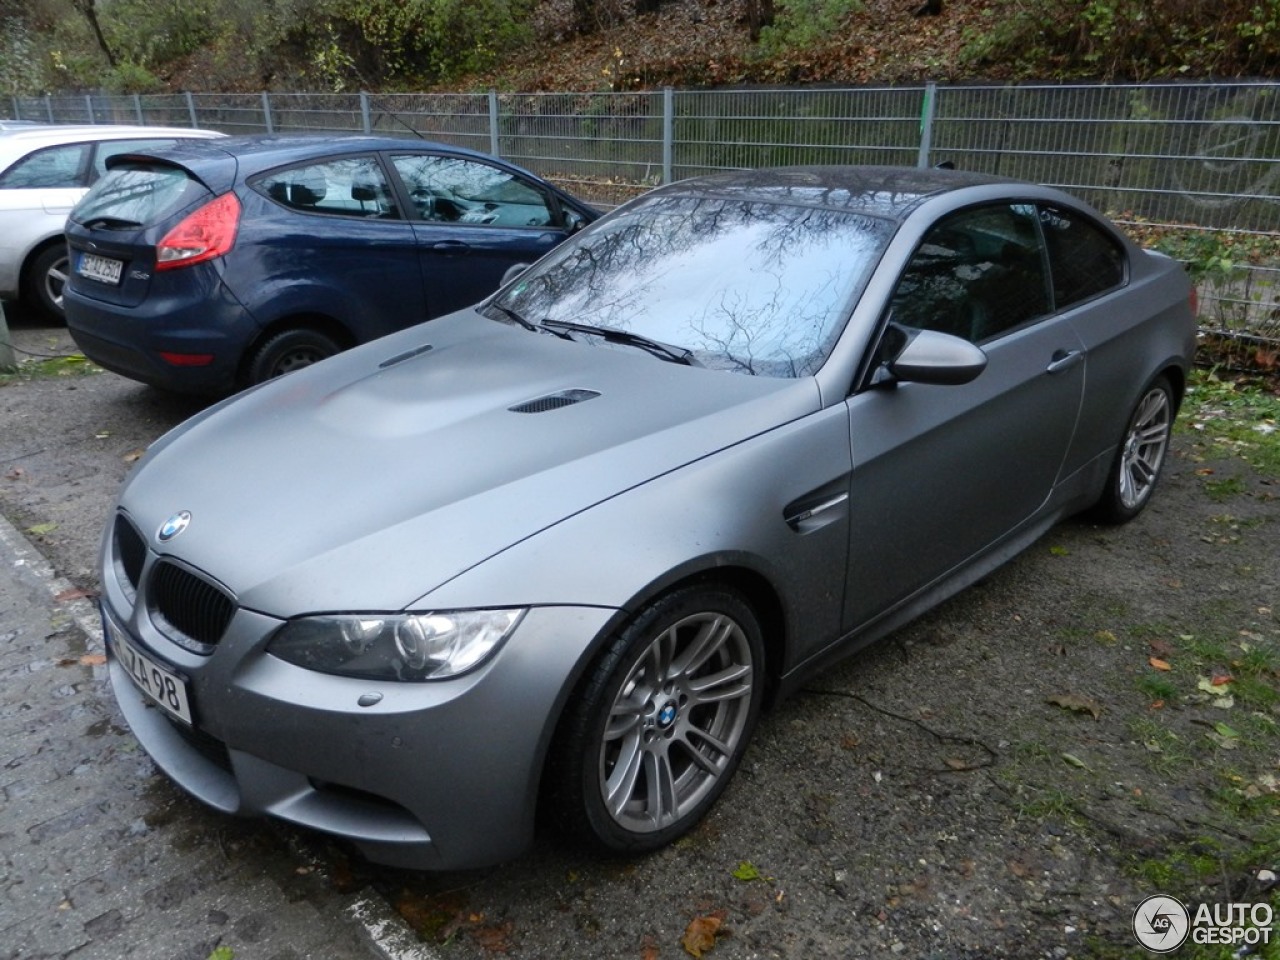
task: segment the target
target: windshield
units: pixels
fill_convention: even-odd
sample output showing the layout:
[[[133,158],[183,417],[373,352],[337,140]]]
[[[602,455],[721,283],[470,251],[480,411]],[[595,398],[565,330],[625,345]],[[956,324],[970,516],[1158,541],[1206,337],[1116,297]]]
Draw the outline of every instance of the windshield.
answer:
[[[186,206],[199,195],[209,192],[180,169],[166,165],[128,164],[112,168],[100,179],[71,211],[70,218],[81,225],[92,225],[97,222],[139,225],[151,224]]]
[[[714,198],[660,197],[625,210],[577,236],[533,267],[495,303],[531,321],[582,324],[629,332],[689,352],[701,366],[759,376],[798,377],[814,373],[825,361],[852,306],[891,235],[893,226],[885,221],[828,209]]]

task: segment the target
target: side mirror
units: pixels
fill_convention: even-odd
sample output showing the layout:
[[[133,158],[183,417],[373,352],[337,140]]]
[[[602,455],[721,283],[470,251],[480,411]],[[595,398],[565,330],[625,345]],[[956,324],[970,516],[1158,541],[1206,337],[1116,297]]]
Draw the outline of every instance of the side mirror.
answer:
[[[567,231],[571,235],[583,229],[586,225],[586,219],[580,214],[572,210],[565,210],[565,219]]]
[[[503,274],[499,287],[504,287],[514,280],[529,268],[530,265],[526,263],[517,263],[509,267]]]
[[[914,382],[939,385],[958,385],[970,382],[982,373],[987,364],[987,356],[979,347],[959,337],[931,330],[911,330],[893,324],[884,343],[892,344],[894,339],[904,342],[886,359],[872,384],[892,382]]]

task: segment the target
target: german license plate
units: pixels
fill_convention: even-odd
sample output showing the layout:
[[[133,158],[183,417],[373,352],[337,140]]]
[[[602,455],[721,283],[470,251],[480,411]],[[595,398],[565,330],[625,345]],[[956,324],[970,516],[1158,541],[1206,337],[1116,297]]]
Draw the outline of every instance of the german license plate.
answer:
[[[118,285],[122,275],[123,261],[92,254],[83,254],[79,261],[77,271],[81,276],[111,285]]]
[[[189,725],[193,723],[186,683],[182,678],[136,648],[112,622],[110,618],[104,615],[104,632],[120,661],[140,691],[159,707]]]

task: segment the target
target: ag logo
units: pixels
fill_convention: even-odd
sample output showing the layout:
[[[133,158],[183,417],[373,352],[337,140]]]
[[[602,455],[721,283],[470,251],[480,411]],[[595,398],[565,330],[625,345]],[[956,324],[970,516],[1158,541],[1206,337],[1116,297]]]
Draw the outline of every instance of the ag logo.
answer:
[[[1169,953],[1181,946],[1187,938],[1190,927],[1190,915],[1182,903],[1167,895],[1156,895],[1147,898],[1141,902],[1135,911],[1132,920],[1133,933],[1141,945],[1151,952],[1161,954]]]

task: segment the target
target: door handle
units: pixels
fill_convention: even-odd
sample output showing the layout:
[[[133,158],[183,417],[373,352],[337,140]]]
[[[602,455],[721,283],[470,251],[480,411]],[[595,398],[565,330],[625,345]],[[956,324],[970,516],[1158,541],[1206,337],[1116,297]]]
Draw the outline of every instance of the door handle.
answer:
[[[436,242],[431,245],[431,249],[446,252],[464,252],[470,249],[470,245],[466,242],[455,240],[445,240]]]
[[[1084,352],[1079,350],[1057,350],[1053,355],[1051,361],[1046,369],[1049,374],[1057,374],[1070,369],[1084,360]]]

